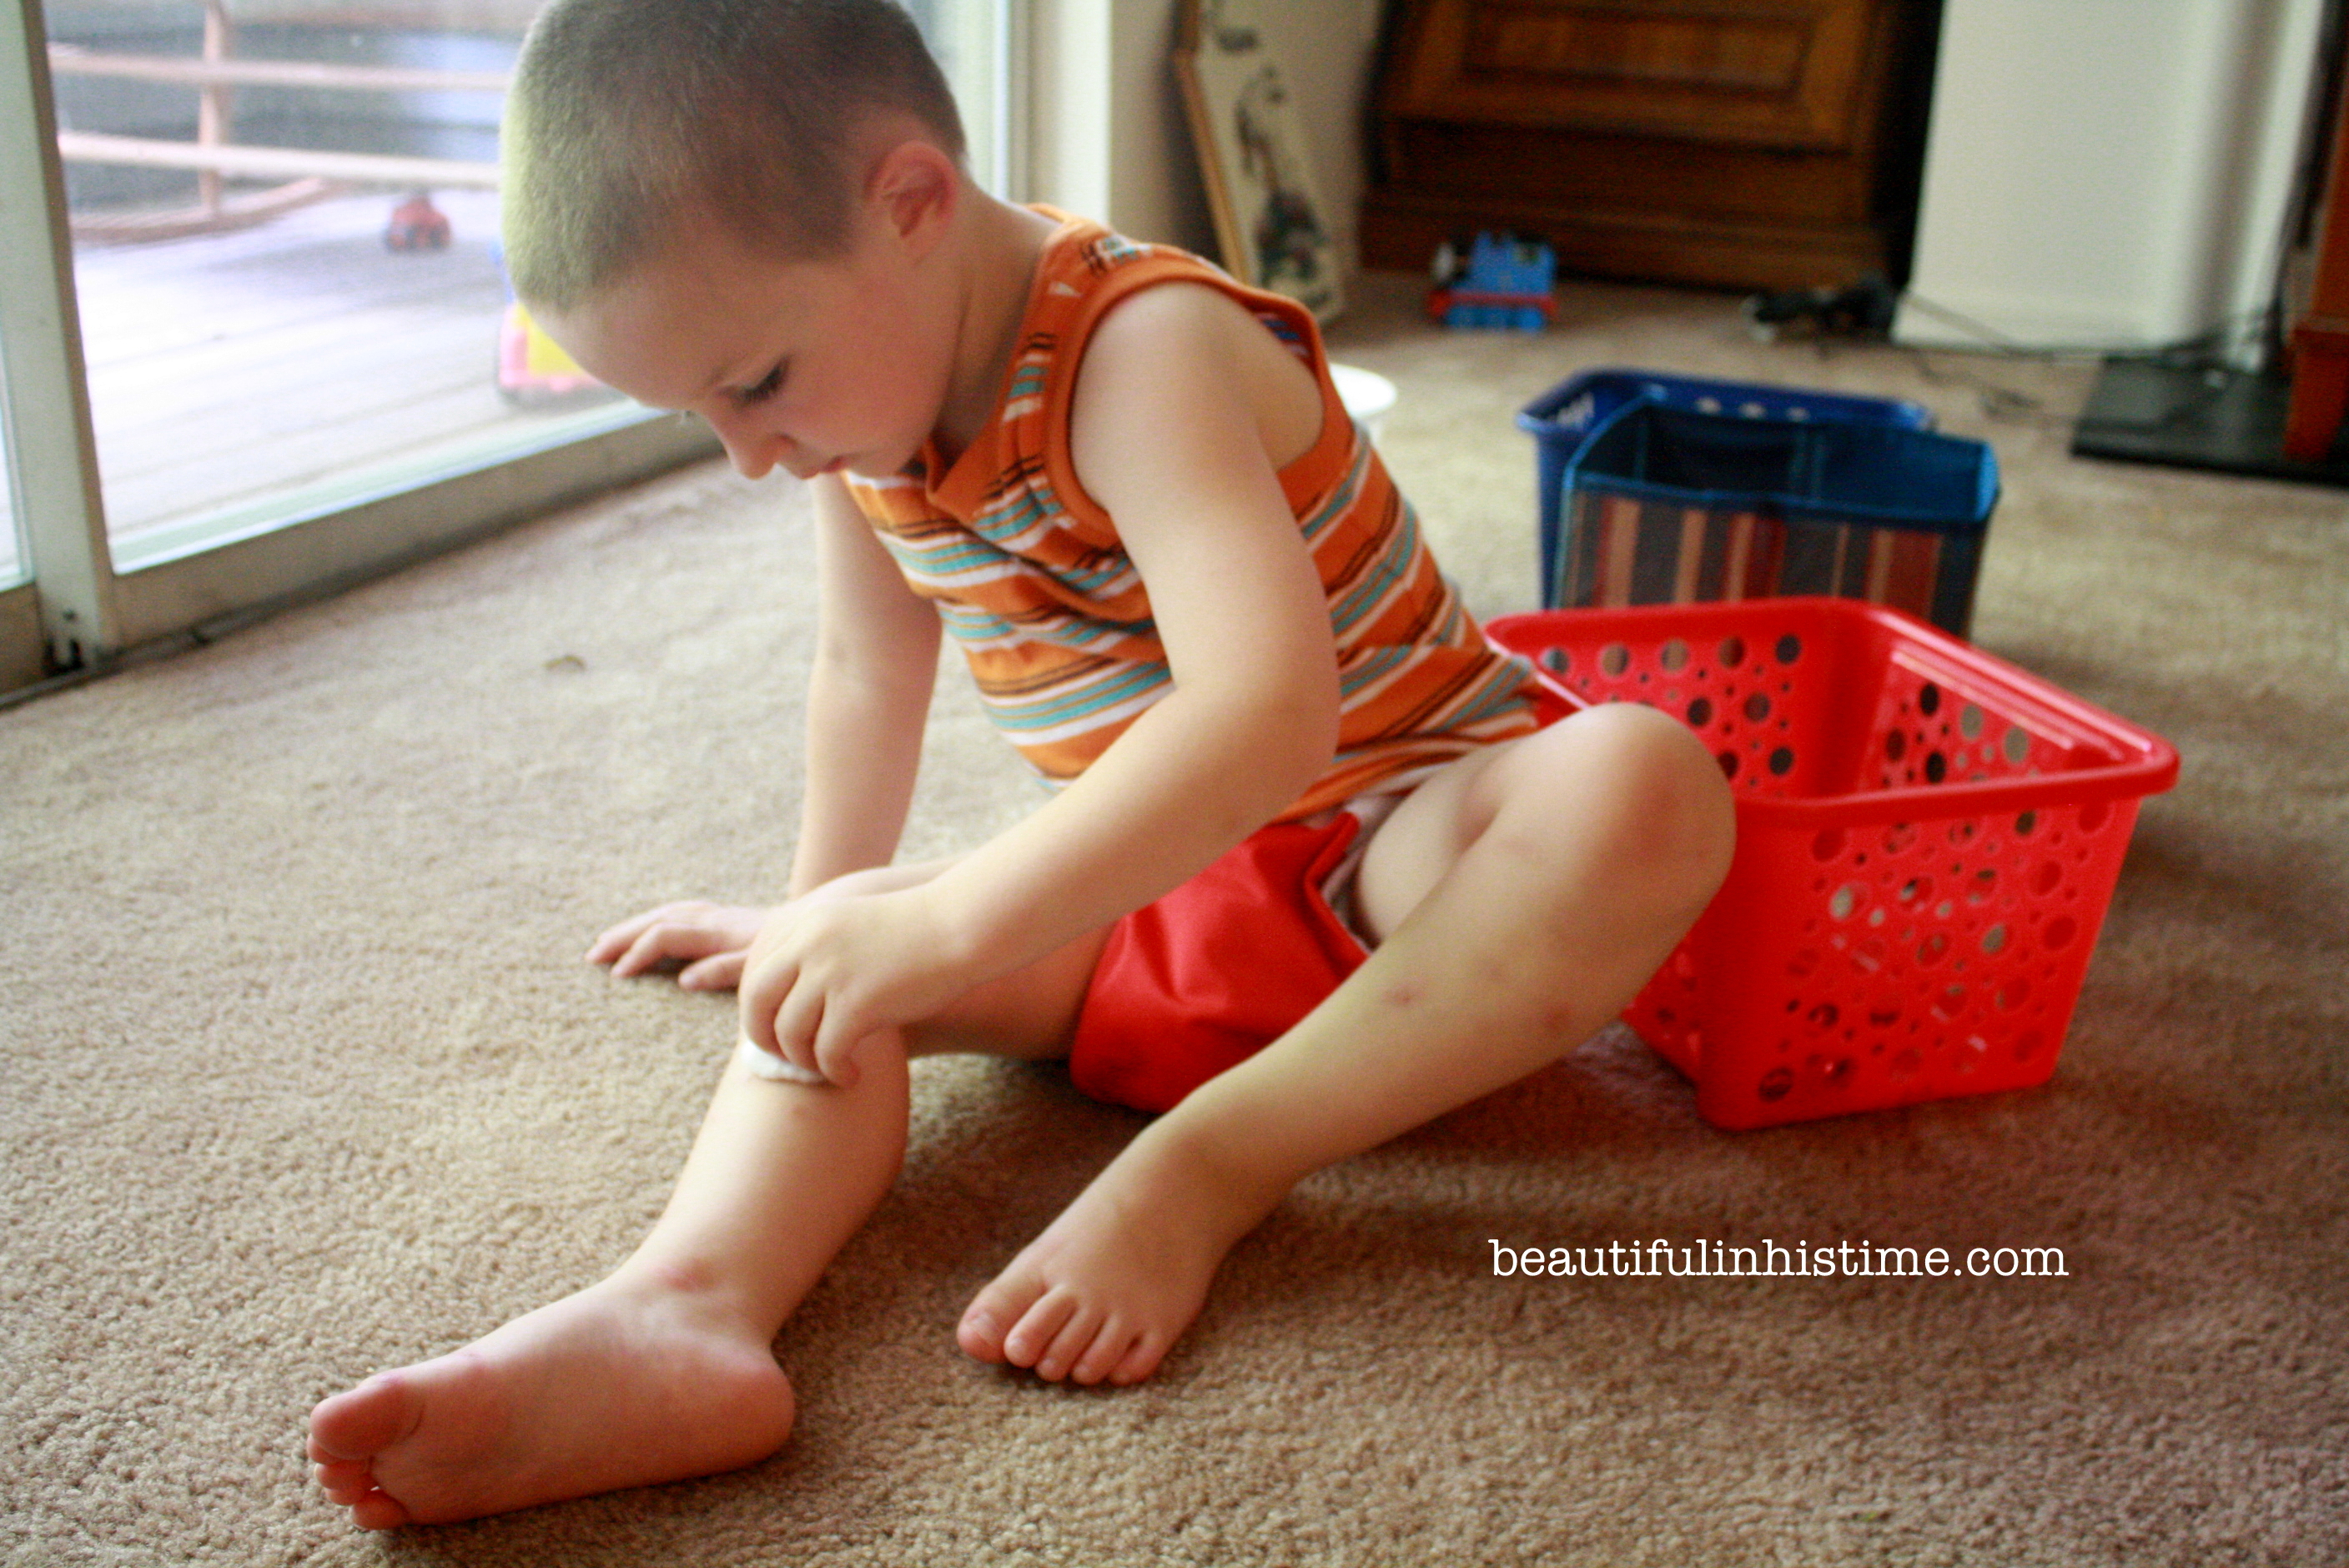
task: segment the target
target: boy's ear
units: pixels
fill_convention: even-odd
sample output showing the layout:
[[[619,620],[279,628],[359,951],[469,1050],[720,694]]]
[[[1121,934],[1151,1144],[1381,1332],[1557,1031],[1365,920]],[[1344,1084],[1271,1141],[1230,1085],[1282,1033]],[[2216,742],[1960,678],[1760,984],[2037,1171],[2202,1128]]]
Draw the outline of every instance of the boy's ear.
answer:
[[[885,152],[874,167],[867,187],[870,197],[895,236],[917,255],[926,253],[945,235],[959,201],[958,169],[951,157],[927,140],[914,139],[900,142]]]

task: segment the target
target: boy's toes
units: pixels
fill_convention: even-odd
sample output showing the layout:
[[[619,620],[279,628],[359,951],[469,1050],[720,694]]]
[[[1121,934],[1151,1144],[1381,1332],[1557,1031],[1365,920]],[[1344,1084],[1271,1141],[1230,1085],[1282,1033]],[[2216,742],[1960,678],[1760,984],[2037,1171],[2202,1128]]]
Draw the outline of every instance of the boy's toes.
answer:
[[[423,1419],[423,1398],[401,1378],[387,1374],[369,1379],[354,1388],[322,1402],[312,1412],[308,1457],[321,1464],[363,1461],[410,1436]]]
[[[350,1504],[352,1522],[360,1529],[377,1531],[395,1529],[411,1522],[413,1518],[409,1510],[385,1492],[375,1490]]]
[[[1131,1330],[1115,1318],[1102,1326],[1071,1369],[1071,1379],[1081,1385],[1091,1386],[1101,1382],[1121,1366],[1134,1345],[1136,1337]]]
[[[1156,1371],[1171,1342],[1146,1331],[1134,1340],[1131,1346],[1107,1375],[1107,1380],[1115,1386],[1125,1387],[1143,1381]]]
[[[1004,1359],[1013,1366],[1034,1369],[1051,1348],[1060,1333],[1079,1310],[1076,1297],[1064,1292],[1051,1292],[1034,1302],[1004,1337]]]
[[[316,1479],[321,1490],[331,1501],[341,1506],[350,1506],[376,1488],[371,1467],[363,1462],[334,1460],[317,1463],[315,1467]]]
[[[1015,1331],[1020,1328],[1043,1293],[1042,1283],[1006,1271],[978,1294],[966,1312],[957,1328],[957,1343],[966,1354],[982,1361],[1002,1364],[1013,1359],[1009,1342]]]
[[[1103,1326],[1099,1312],[1082,1307],[1072,1313],[1032,1366],[1036,1376],[1055,1382],[1067,1375],[1093,1345]]]

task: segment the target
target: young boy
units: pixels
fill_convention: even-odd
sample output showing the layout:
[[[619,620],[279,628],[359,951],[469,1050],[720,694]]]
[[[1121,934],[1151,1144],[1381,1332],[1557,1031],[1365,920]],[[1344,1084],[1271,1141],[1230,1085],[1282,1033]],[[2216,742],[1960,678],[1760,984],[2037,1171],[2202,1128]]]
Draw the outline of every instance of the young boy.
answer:
[[[1085,1384],[1146,1378],[1197,1313],[1219,1262],[1302,1178],[1552,1062],[1622,1007],[1701,911],[1727,867],[1733,817],[1722,776],[1691,732],[1644,707],[1601,707],[1537,731],[1524,665],[1491,649],[1426,556],[1411,516],[1332,390],[1310,317],[1182,254],[990,199],[966,177],[952,100],[911,26],[888,0],[554,0],[527,44],[508,112],[507,259],[533,314],[587,369],[647,403],[707,418],[746,478],[782,468],[812,485],[822,613],[792,899],[773,911],[673,904],[614,927],[589,954],[621,975],[681,963],[684,985],[740,988],[741,1039],[665,1213],[614,1275],[450,1355],[374,1377],[316,1409],[309,1449],[323,1489],[367,1528],[450,1520],[750,1464],[785,1440],[794,1405],[770,1346],[781,1325],[893,1181],[906,1138],[909,1057],[952,1049],[1067,1059],[1080,1088],[1162,1114],[970,1304],[957,1337],[970,1356]],[[1027,820],[955,861],[895,867],[942,625],[965,645],[987,710],[1056,790]]]

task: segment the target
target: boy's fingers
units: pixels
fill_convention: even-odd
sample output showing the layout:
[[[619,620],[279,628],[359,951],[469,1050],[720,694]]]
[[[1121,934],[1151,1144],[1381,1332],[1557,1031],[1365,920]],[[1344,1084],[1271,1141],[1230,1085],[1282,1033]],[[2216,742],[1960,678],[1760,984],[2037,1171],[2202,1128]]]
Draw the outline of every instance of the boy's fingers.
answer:
[[[647,934],[691,911],[694,906],[688,903],[671,903],[637,914],[608,929],[597,938],[590,950],[589,958],[591,962],[609,962],[637,945]]]
[[[669,958],[702,955],[688,949],[681,940],[688,934],[678,927],[663,923],[651,925],[612,966],[615,977],[628,977],[644,972]]]
[[[645,913],[609,928],[595,939],[587,954],[588,962],[608,963],[634,943],[647,923],[654,919],[653,915]]]
[[[798,1067],[821,1071],[814,1045],[823,1020],[823,998],[819,987],[800,983],[795,975],[790,989],[771,1012],[772,1050]]]
[[[833,1014],[827,1013],[823,1038],[819,1039],[814,1052],[817,1068],[828,1080],[843,1088],[853,1088],[859,1081],[861,1072],[854,1058],[856,1046],[863,1037],[844,1023],[835,1027]]]
[[[747,954],[741,950],[716,954],[693,964],[678,974],[678,982],[682,988],[695,990],[725,990],[737,988],[747,962]]]
[[[734,946],[734,935],[722,929],[686,920],[659,922],[644,932],[627,954],[614,965],[615,975],[629,976],[671,960],[694,962],[744,951]]]
[[[771,1055],[789,1057],[778,1041],[778,1015],[790,991],[795,973],[788,967],[780,970],[769,969],[748,975],[740,989],[740,1011],[742,1033],[760,1049]]]

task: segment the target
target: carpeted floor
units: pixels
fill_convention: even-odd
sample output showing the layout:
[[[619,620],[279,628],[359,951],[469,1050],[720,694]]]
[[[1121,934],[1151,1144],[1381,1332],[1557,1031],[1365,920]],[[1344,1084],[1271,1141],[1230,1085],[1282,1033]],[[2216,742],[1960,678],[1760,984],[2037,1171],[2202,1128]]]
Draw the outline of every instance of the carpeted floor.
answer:
[[[2339,493],[2070,460],[2063,422],[2085,394],[2085,367],[1751,344],[1722,296],[1578,286],[1545,338],[1443,335],[1411,319],[1409,279],[1372,279],[1337,346],[1402,387],[1383,441],[1452,570],[1487,614],[1531,604],[1533,466],[1514,407],[1575,368],[1612,362],[1917,397],[1999,448],[2008,480],[1981,588],[1978,641],[2176,742],[2184,780],[2147,806],[2059,1071],[2044,1090],[1735,1136],[1698,1121],[1686,1084],[1619,1030],[1515,1088],[1310,1181],[1231,1258],[1207,1314],[1154,1384],[1118,1394],[1051,1388],[968,1362],[949,1339],[960,1305],[1139,1125],[1074,1095],[1056,1070],[957,1059],[918,1068],[912,1155],[897,1191],[779,1341],[802,1413],[784,1454],[742,1473],[387,1538],[359,1537],[306,1486],[299,1443],[307,1407],[371,1370],[448,1349],[608,1268],[657,1211],[732,1037],[726,1001],[609,980],[580,960],[595,930],[656,899],[771,892],[788,861],[810,606],[808,533],[799,496],[702,468],[564,514],[204,649],[0,714],[0,1561],[12,1564],[1485,1563],[2312,1564],[2349,1559],[2349,501]],[[2063,1248],[2061,1279],[1495,1279],[1489,1248],[1656,1239]],[[948,676],[910,850],[948,849],[1010,820],[1035,797]],[[2023,394],[1992,418],[1972,377]]]

